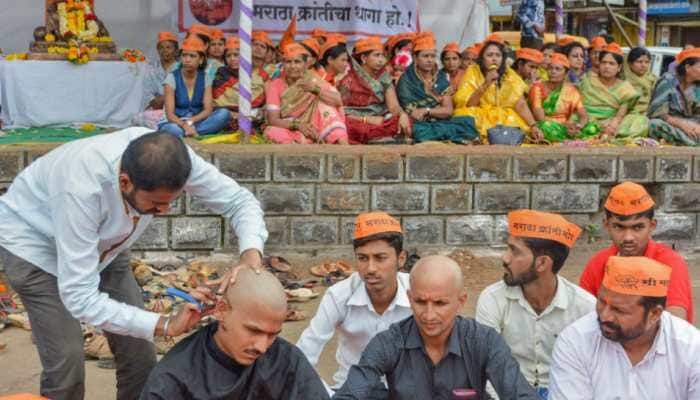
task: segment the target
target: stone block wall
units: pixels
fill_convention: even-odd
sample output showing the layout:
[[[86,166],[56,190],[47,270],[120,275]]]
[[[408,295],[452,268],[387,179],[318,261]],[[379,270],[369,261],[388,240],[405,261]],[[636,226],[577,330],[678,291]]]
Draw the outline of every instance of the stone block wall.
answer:
[[[513,148],[499,146],[467,147],[436,144],[431,145],[383,147],[284,146],[193,145],[197,152],[212,163],[222,172],[253,192],[262,204],[270,236],[266,247],[272,251],[321,251],[351,244],[354,217],[359,213],[371,210],[383,210],[399,217],[405,230],[407,245],[418,249],[439,246],[489,246],[502,244],[507,234],[506,214],[511,209],[528,208],[562,213],[588,230],[579,242],[584,245],[589,235],[606,236],[602,226],[603,211],[602,204],[610,188],[619,181],[630,180],[644,184],[656,199],[659,224],[656,233],[657,239],[682,245],[695,245],[699,242],[698,219],[700,212],[700,151],[686,148],[650,149],[606,148],[601,149]],[[237,239],[228,224],[205,208],[197,198],[186,194],[175,202],[167,215],[157,217],[135,247],[136,250],[155,252],[233,252],[237,250]],[[51,147],[8,147],[0,150],[0,194],[24,167],[47,151]]]

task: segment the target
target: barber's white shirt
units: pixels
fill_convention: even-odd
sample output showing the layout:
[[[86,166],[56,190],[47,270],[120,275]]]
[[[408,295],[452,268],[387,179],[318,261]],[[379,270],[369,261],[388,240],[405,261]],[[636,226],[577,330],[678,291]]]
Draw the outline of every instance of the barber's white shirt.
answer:
[[[502,335],[520,366],[520,370],[531,385],[548,387],[552,352],[557,337],[567,326],[595,309],[596,300],[591,294],[560,276],[557,276],[557,291],[550,305],[541,313],[537,314],[525,297],[520,286],[509,287],[502,281],[493,284],[484,289],[477,300],[476,321],[493,328]]]
[[[66,308],[75,318],[111,332],[151,340],[159,315],[110,299],[107,294],[99,291],[100,273],[119,253],[128,248],[139,238],[153,217],[149,215],[141,215],[124,201],[118,184],[121,156],[131,141],[149,132],[147,128],[130,128],[124,130],[68,143],[57,148],[35,161],[17,176],[6,194],[0,198],[0,246],[56,277],[60,296]],[[184,189],[198,198],[213,211],[222,214],[231,224],[238,236],[241,250],[257,249],[262,252],[267,234],[260,205],[253,195],[200,157],[188,147],[192,164],[192,171]]]
[[[628,356],[621,344],[607,339],[601,334],[596,312],[592,312],[565,329],[556,342],[553,357],[549,400],[614,400],[654,400],[658,399],[671,400],[700,399],[700,332],[686,321],[663,312],[660,322],[660,328],[650,350],[637,365],[632,366]]]
[[[332,379],[336,382],[332,387],[336,389],[340,388],[345,381],[350,367],[359,362],[362,353],[369,342],[376,334],[389,328],[391,324],[402,320],[412,315],[406,291],[409,289],[409,274],[399,272],[397,275],[398,287],[396,296],[383,314],[379,315],[375,311],[360,275],[356,271],[346,280],[339,282],[327,289],[322,299],[316,314],[302,334],[297,345],[306,356],[312,365],[316,365],[323,348],[336,331],[339,335],[336,356],[339,367]]]

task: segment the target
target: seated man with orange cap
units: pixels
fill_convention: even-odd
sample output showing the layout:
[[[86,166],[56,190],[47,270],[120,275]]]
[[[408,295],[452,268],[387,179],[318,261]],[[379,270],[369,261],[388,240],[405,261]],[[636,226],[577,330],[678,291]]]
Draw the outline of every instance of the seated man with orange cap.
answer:
[[[341,94],[345,112],[349,139],[351,143],[365,143],[384,140],[395,137],[401,133],[406,137],[411,138],[411,126],[410,119],[400,106],[394,86],[389,73],[386,69],[386,59],[382,50],[381,40],[376,36],[356,41],[351,60],[351,67],[347,74],[340,81],[337,86]]]
[[[530,133],[534,139],[541,139],[542,133],[536,125],[536,121],[526,101],[528,86],[517,73],[507,66],[506,59],[507,52],[505,43],[500,35],[495,33],[486,38],[481,49],[477,63],[469,67],[465,73],[458,90],[454,97],[455,106],[454,115],[473,117],[481,137],[481,142],[485,144],[489,143],[488,130],[499,125],[521,130],[526,134]]]
[[[453,117],[453,105],[452,92],[447,74],[438,69],[436,43],[432,32],[422,32],[416,35],[413,45],[413,55],[414,61],[401,77],[397,86],[397,95],[402,108],[407,111],[414,122],[412,130],[413,140],[417,142],[432,141],[449,141],[454,143],[469,144],[479,136],[474,123],[474,119],[470,117],[459,116]]]
[[[650,258],[613,256],[607,260],[604,277],[597,298],[596,312],[592,312],[572,324],[559,335],[554,348],[549,399],[553,400],[570,399],[583,400],[606,399],[623,399],[650,400],[654,399],[679,400],[697,399],[700,392],[700,331],[687,322],[664,311],[673,269]]]
[[[238,130],[239,92],[240,41],[238,37],[230,37],[226,40],[225,55],[226,65],[219,68],[216,75],[213,83],[212,92],[215,106],[221,108],[229,109],[231,116],[231,129]],[[265,81],[260,75],[258,70],[254,70],[251,77],[251,84],[252,102],[251,102],[253,121],[259,124],[262,120],[264,116],[262,109],[265,103]]]
[[[336,357],[338,368],[333,377],[334,383],[331,387],[335,391],[342,386],[352,365],[357,364],[363,351],[369,342],[376,334],[389,328],[391,324],[398,322],[410,316],[411,311],[406,292],[409,288],[408,274],[398,271],[404,266],[407,256],[403,246],[403,235],[400,223],[394,218],[384,212],[372,212],[359,215],[356,220],[353,238],[353,246],[357,270],[349,278],[335,284],[325,292],[316,314],[302,334],[297,345],[314,366],[318,363],[319,357],[328,341],[337,333],[338,339],[338,347]],[[385,397],[387,393],[385,386],[381,383],[370,397]]]
[[[595,298],[584,290],[562,277],[559,273],[581,231],[579,227],[557,214],[528,210],[520,210],[508,213],[509,236],[507,240],[508,249],[501,257],[504,270],[503,280],[484,289],[479,296],[476,312],[476,321],[493,328],[502,335],[520,366],[521,371],[530,384],[536,388],[542,400],[546,400],[550,379],[550,366],[552,352],[557,335],[570,324],[595,309]]]
[[[678,145],[696,146],[700,144],[700,83],[700,48],[689,48],[680,52],[676,57],[677,66],[674,71],[669,71],[658,80],[652,92],[648,113],[650,120],[649,135],[654,138]]]
[[[197,36],[189,36],[182,44],[181,66],[167,75],[164,81],[165,111],[165,119],[158,124],[158,129],[182,137],[192,137],[217,133],[226,127],[230,120],[229,112],[225,109],[218,109],[214,110],[212,94],[212,81],[208,78],[206,48],[203,42]]]
[[[674,315],[692,322],[694,315],[693,303],[688,268],[682,256],[669,247],[652,240],[652,234],[657,225],[654,215],[654,201],[643,186],[632,182],[624,182],[612,188],[604,205],[605,213],[603,224],[613,242],[612,246],[599,252],[589,261],[580,278],[580,286],[597,297],[603,279],[605,266],[609,258],[613,256],[631,257],[636,256],[646,256],[672,268],[668,294],[667,311]]]
[[[528,48],[522,48],[515,50],[516,57],[513,68],[524,81],[529,85],[530,85],[539,81],[538,69],[544,60],[544,56],[539,50]]]
[[[341,97],[336,88],[322,79],[314,72],[308,69],[308,52],[301,44],[293,43],[284,48],[284,75],[269,82],[266,87],[266,117],[268,124],[264,132],[264,136],[275,143],[286,144],[296,143],[301,144],[313,143],[348,144],[348,138],[343,114]]]
[[[169,72],[175,69],[179,56],[179,49],[178,38],[174,33],[168,32],[159,32],[158,36],[157,49],[159,58],[148,63],[144,80],[144,98],[147,105],[144,112],[137,114],[133,119],[134,126],[145,126],[155,130],[158,123],[164,115],[163,107],[165,102],[163,82]]]
[[[546,140],[550,142],[559,142],[574,139],[585,139],[596,137],[600,132],[599,126],[594,123],[588,123],[588,115],[582,101],[582,97],[575,86],[566,80],[569,64],[567,57],[559,53],[554,53],[550,60],[547,73],[549,80],[542,82],[537,82],[532,84],[528,97],[531,109]]]

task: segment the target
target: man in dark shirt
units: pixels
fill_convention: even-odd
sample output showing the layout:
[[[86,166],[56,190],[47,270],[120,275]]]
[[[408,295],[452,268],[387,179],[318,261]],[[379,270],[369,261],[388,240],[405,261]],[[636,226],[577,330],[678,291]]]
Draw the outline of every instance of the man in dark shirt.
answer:
[[[235,284],[229,287],[223,299],[217,303],[214,315],[218,321],[207,326],[177,344],[152,371],[141,396],[141,400],[177,400],[181,399],[214,400],[324,400],[329,398],[321,379],[298,348],[278,336],[285,318],[287,304],[285,292],[276,277],[265,271],[260,272],[244,269],[238,273]]]
[[[446,400],[453,399],[453,391],[460,389],[471,389],[475,391],[478,399],[486,398],[485,385],[487,379],[492,383],[501,400],[520,399],[537,400],[537,394],[520,372],[518,364],[511,355],[509,347],[496,331],[469,319],[462,318],[458,313],[465,304],[467,297],[460,268],[455,262],[445,256],[430,256],[420,260],[411,271],[409,297],[414,316],[392,325],[388,330],[378,334],[367,346],[359,363],[351,368],[346,382],[332,399],[368,399],[372,390],[384,376],[387,380],[390,400],[417,399]]]

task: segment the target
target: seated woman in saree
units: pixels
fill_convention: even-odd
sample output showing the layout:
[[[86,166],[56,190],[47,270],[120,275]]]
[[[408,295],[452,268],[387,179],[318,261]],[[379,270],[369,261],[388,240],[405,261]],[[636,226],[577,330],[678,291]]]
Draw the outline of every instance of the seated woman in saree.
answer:
[[[211,39],[209,44],[208,53],[208,61],[215,70],[217,70],[221,67],[225,65],[225,60],[224,56],[225,48],[225,41],[224,32],[220,29],[211,29]]]
[[[646,137],[648,132],[648,120],[645,115],[633,114],[631,112],[639,98],[639,94],[630,83],[620,78],[624,60],[623,51],[617,43],[612,43],[607,45],[600,54],[600,62],[598,74],[587,74],[578,86],[583,98],[583,102],[591,122],[595,122],[600,125],[602,132],[601,139],[610,140],[619,144],[633,143],[637,139]]]
[[[582,102],[581,96],[575,86],[565,79],[570,65],[567,57],[558,53],[552,55],[548,70],[549,81],[534,83],[529,91],[529,99],[532,111],[538,122],[538,126],[543,133],[545,141],[554,142],[575,139],[585,139],[598,136],[600,129],[597,125],[588,122],[588,116]]]
[[[226,65],[219,68],[213,83],[212,91],[215,106],[219,108],[224,108],[229,110],[231,118],[230,129],[235,130],[239,129],[237,124],[239,108],[239,77],[240,55],[240,40],[236,37],[230,37],[226,40],[225,51],[225,55]],[[263,121],[264,115],[262,108],[265,103],[265,82],[258,73],[254,71],[251,78],[251,82],[252,102],[251,102],[253,122],[258,124]]]
[[[338,42],[332,39],[330,39],[321,47],[318,72],[321,78],[333,86],[337,86],[337,84],[345,75],[349,66],[349,57],[347,51],[346,44]]]
[[[488,144],[488,129],[493,128],[499,125],[521,129],[524,133],[529,134],[536,140],[542,140],[542,133],[536,125],[536,121],[529,108],[525,97],[528,89],[526,84],[517,73],[505,65],[504,58],[505,47],[503,42],[498,36],[492,35],[485,42],[476,64],[472,65],[465,73],[459,88],[454,97],[455,105],[454,116],[473,116],[483,144]]]
[[[350,69],[347,74],[337,85],[343,102],[349,139],[350,143],[362,143],[394,137],[401,132],[407,138],[411,138],[411,125],[409,116],[403,111],[398,101],[397,94],[388,72],[385,68],[386,60],[380,39],[376,36],[356,41]]]
[[[313,143],[348,144],[348,137],[342,109],[341,97],[336,88],[322,79],[315,73],[308,69],[307,64],[309,54],[303,46],[295,43],[287,46],[284,51],[284,76],[270,81],[266,87],[266,117],[269,125],[264,130],[264,136],[275,143],[286,144],[298,143],[302,144]]]
[[[681,51],[676,57],[677,66],[675,72],[668,72],[657,82],[653,92],[648,112],[650,120],[650,136],[656,139],[679,145],[700,146],[700,83],[700,48],[692,48]]]
[[[513,68],[528,86],[536,82],[540,81],[538,70],[540,66],[544,61],[544,55],[538,50],[530,48],[520,48],[515,51],[516,57]]]
[[[413,45],[413,41],[416,34],[412,32],[407,32],[394,35],[389,38],[385,44],[385,48],[388,60],[387,67],[393,82],[396,85],[401,76],[413,61],[412,57]]]
[[[657,77],[650,72],[651,55],[647,49],[642,47],[637,47],[630,50],[628,54],[626,62],[624,65],[624,78],[640,93],[640,97],[631,111],[632,113],[646,115],[648,110],[649,104],[651,100],[651,93],[654,87]]]
[[[190,36],[183,42],[181,55],[182,59],[182,65],[167,76],[164,82],[165,104],[165,113],[166,119],[159,123],[158,129],[181,137],[213,134],[219,132],[227,126],[230,120],[230,113],[225,109],[213,110],[213,106],[211,81],[207,79],[206,72],[207,64],[206,49],[204,43],[195,36]]]
[[[449,84],[447,74],[438,70],[436,59],[437,52],[435,40],[432,32],[422,32],[417,34],[413,44],[413,57],[414,61],[401,77],[397,87],[397,94],[401,107],[408,112],[413,121],[412,134],[414,142],[437,141],[450,141],[455,143],[468,144],[478,137],[473,118],[464,116],[452,117],[453,109],[452,91]]]
[[[177,37],[174,33],[168,32],[158,32],[157,50],[159,58],[148,64],[144,80],[144,98],[147,104],[144,111],[136,115],[133,119],[132,123],[136,126],[145,126],[155,130],[159,121],[163,119],[164,115],[164,106],[165,102],[163,82],[167,75],[174,70],[178,60],[179,46]]]
[[[557,41],[558,47],[557,52],[561,53],[568,57],[570,65],[571,66],[567,75],[567,80],[577,86],[578,86],[586,71],[585,68],[585,50],[582,44],[574,40],[574,38],[570,36],[565,36]]]
[[[266,80],[270,78],[277,70],[277,69],[274,63],[270,63],[269,55],[275,52],[274,44],[265,31],[256,31],[258,30],[252,32],[251,39],[251,48],[252,52],[253,70],[258,70],[258,73]]]
[[[451,42],[444,46],[440,55],[440,60],[443,66],[442,71],[448,75],[448,78],[453,91],[455,93],[465,70],[461,69],[462,61],[458,45],[456,42]]]
[[[319,66],[318,62],[320,57],[321,48],[321,44],[313,37],[309,37],[298,43],[306,49],[309,54],[307,65],[309,69],[318,70]]]

